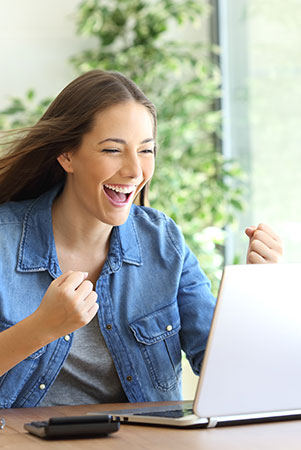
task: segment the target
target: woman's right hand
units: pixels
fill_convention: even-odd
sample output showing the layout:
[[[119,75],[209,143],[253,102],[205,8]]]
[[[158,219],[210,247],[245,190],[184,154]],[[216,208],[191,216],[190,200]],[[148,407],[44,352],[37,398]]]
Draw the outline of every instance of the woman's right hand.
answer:
[[[39,349],[58,338],[67,334],[89,323],[98,311],[97,296],[90,281],[86,280],[87,273],[70,271],[63,274],[50,284],[42,300],[40,305],[34,313],[0,333],[0,377],[17,364]]]
[[[97,295],[93,288],[93,284],[88,280],[86,280],[88,274],[86,272],[72,271],[68,271],[53,281],[49,286],[42,300],[40,305],[34,314],[38,320],[39,326],[42,326],[50,340],[54,340],[78,329],[89,323],[98,311]]]

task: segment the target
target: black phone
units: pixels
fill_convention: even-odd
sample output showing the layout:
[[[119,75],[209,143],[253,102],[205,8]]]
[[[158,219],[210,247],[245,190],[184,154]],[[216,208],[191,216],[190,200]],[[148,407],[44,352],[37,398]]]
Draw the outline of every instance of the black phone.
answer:
[[[36,421],[29,423],[25,423],[24,426],[25,430],[39,437],[48,439],[67,438],[81,438],[103,436],[119,431],[120,426],[120,422],[116,420],[113,420],[112,416],[108,415],[84,415],[86,416],[53,417],[46,421]]]

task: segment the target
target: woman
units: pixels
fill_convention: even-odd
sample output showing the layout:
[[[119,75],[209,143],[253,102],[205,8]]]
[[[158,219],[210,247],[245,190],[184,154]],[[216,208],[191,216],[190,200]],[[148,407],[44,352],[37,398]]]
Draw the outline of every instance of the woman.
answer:
[[[185,245],[181,232],[171,219],[154,209],[133,205],[134,198],[141,193],[153,175],[156,149],[156,115],[154,107],[135,84],[120,74],[95,70],[81,76],[68,85],[53,102],[39,122],[11,145],[10,152],[0,160],[0,330],[0,407],[28,407],[40,405],[138,401],[177,400],[181,398],[181,348],[185,351],[195,373],[199,373],[215,303],[208,280],[200,268],[195,257]],[[265,224],[246,230],[250,240],[247,263],[276,262],[282,252],[280,240]]]

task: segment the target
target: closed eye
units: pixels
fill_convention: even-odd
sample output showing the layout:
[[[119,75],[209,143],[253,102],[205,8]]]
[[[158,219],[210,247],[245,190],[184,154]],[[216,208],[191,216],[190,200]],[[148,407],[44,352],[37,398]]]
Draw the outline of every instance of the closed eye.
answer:
[[[154,152],[154,150],[152,149],[146,149],[142,150],[138,153],[149,153],[153,154]]]
[[[117,153],[121,151],[118,149],[102,149],[102,152],[109,153]]]

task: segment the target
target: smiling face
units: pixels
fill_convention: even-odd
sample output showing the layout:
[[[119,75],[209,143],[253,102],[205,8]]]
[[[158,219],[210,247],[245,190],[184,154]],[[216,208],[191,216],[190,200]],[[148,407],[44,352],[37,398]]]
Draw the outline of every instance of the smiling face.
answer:
[[[106,224],[114,226],[123,224],[127,219],[130,209],[135,197],[152,176],[154,169],[154,149],[153,120],[147,108],[136,102],[131,101],[124,103],[116,104],[95,115],[93,129],[83,136],[81,144],[77,151],[65,153],[59,156],[58,160],[67,173],[67,180],[65,190],[69,199],[87,218],[95,218]]]

